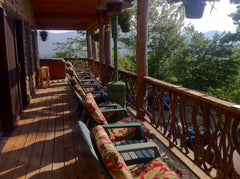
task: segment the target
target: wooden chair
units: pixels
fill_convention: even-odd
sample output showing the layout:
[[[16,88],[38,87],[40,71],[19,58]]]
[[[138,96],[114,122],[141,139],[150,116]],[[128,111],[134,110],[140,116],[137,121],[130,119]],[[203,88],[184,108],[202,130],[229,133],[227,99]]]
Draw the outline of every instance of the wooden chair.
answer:
[[[97,125],[109,124],[113,123],[117,124],[128,123],[137,122],[141,123],[142,128],[144,132],[144,135],[149,139],[153,139],[155,136],[140,120],[130,117],[127,112],[125,108],[111,109],[104,110],[100,110],[96,103],[92,94],[90,93],[89,93],[85,95],[85,99],[84,99],[86,106],[88,116],[87,116],[89,120],[88,127],[91,128],[92,128]]]
[[[133,144],[118,146],[114,146],[111,142],[106,132],[102,126],[97,126],[90,132],[86,125],[83,122],[79,121],[78,124],[80,131],[80,133],[84,140],[85,144],[86,144],[92,158],[96,163],[101,171],[105,178],[133,178],[135,177],[144,178],[144,177],[149,179],[154,178],[166,177],[173,178],[180,178],[161,160],[159,152],[156,144],[151,142],[140,144]],[[144,156],[137,159],[133,159],[128,165],[123,159],[121,154],[128,152],[135,152],[141,150],[151,150],[153,154],[153,160],[144,160]],[[128,166],[135,164],[140,164],[140,163],[145,165],[141,166],[137,166],[133,169],[129,169]]]
[[[50,86],[50,76],[49,67],[47,66],[43,66],[39,69],[38,73],[39,72],[40,87],[41,88],[51,87]],[[46,82],[43,81],[46,80]]]

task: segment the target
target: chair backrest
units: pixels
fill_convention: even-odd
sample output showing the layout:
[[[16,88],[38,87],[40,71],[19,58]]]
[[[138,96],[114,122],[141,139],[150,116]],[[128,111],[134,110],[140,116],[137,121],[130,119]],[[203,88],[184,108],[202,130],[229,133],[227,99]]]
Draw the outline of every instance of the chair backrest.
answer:
[[[78,120],[78,125],[80,129],[81,136],[82,136],[86,144],[91,156],[98,166],[101,171],[101,172],[105,177],[106,179],[110,179],[112,178],[108,171],[107,170],[104,165],[99,159],[97,152],[95,150],[94,143],[92,141],[91,135],[89,130],[85,124],[83,122],[79,121]]]

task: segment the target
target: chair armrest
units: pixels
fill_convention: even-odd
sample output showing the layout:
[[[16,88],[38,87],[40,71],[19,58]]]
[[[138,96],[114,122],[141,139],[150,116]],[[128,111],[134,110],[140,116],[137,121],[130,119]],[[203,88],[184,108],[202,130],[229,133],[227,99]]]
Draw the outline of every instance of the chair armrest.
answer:
[[[118,107],[118,105],[116,104],[99,104],[98,107],[109,107],[110,108],[111,107],[115,109],[119,108]]]
[[[95,84],[81,84],[79,85],[83,88],[96,87],[100,88],[98,84],[94,83]]]
[[[155,157],[155,158],[160,157],[160,153],[159,152],[158,147],[155,143],[151,142],[147,142],[145,143],[141,143],[133,144],[125,145],[115,146],[116,150],[120,153],[128,152],[132,152],[142,150],[146,150],[150,149],[153,150]]]
[[[80,79],[80,82],[88,82],[95,83],[95,80],[93,79]]]
[[[116,113],[119,112],[123,112],[124,114],[125,115],[121,117],[125,117],[123,118],[128,117],[129,117],[127,112],[126,109],[122,108],[120,109],[107,109],[100,111],[103,113],[107,113],[111,112],[112,114],[112,112]]]
[[[99,91],[87,91],[84,93],[88,94],[87,93],[97,94],[101,94],[101,96],[103,96],[103,92],[101,90]]]
[[[136,136],[132,139],[141,140],[145,140],[145,138],[143,134],[142,128],[140,123],[134,122],[135,123],[131,123],[115,124],[111,124],[103,125],[101,126],[105,129],[120,128],[136,128]]]

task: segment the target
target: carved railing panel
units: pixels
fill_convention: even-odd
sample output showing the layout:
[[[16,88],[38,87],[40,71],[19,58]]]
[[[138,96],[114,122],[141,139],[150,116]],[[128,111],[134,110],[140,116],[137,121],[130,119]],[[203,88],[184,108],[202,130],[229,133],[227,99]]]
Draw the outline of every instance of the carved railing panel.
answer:
[[[100,80],[100,61],[94,61],[95,77],[96,79]]]
[[[88,64],[90,60],[86,58],[78,58],[78,62],[80,66],[81,65],[84,67],[88,67]],[[77,63],[75,58],[64,58],[65,60],[71,62],[76,69],[77,67]]]
[[[221,100],[203,93],[176,86],[146,76],[145,81],[145,88],[147,92],[147,95],[144,100],[148,107],[142,109],[145,113],[149,122],[169,141],[169,146],[174,146],[176,147],[197,165],[210,175],[214,176],[214,174],[216,168],[218,177],[228,178],[227,177],[235,178],[239,177],[234,168],[233,157],[240,153],[240,142],[237,133],[237,128],[240,124],[240,111],[233,103]],[[188,154],[193,152],[193,157]]]
[[[137,89],[137,77],[136,73],[131,72],[126,70],[120,69],[119,70],[119,79],[120,81],[124,81],[126,84],[126,96],[127,106],[131,106],[132,108],[136,110],[136,105]]]

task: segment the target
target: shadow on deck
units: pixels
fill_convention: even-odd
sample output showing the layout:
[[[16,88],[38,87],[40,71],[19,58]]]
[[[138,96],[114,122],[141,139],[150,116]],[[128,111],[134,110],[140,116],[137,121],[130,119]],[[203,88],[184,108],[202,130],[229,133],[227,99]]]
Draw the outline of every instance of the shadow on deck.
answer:
[[[37,89],[35,97],[31,100],[31,104],[23,112],[21,120],[17,121],[15,130],[13,132],[2,137],[0,143],[1,150],[0,159],[0,178],[104,178],[100,173],[85,147],[81,137],[79,134],[76,123],[78,119],[75,110],[76,106],[73,93],[65,80],[56,80],[51,82],[51,88],[43,89]]]

